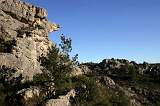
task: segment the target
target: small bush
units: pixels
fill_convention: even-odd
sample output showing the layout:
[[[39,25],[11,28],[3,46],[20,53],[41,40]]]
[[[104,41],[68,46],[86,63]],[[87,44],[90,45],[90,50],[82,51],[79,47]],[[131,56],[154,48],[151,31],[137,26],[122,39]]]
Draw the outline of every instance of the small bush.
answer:
[[[72,105],[75,106],[100,106],[98,105],[103,106],[109,106],[111,105],[108,100],[109,100],[109,99],[106,91],[107,90],[102,87],[97,85],[96,80],[94,78],[90,78],[85,76],[78,76],[80,77],[76,77],[72,79],[73,83],[75,83],[75,86],[77,93],[76,97],[73,99],[72,100]]]
[[[7,53],[11,53],[12,51],[13,46],[17,45],[16,44],[16,41],[13,39],[4,39],[0,38],[0,52]]]
[[[136,81],[137,77],[137,75],[136,70],[134,66],[130,66],[128,67],[129,73],[128,72],[129,76],[129,79],[132,81]]]
[[[157,98],[155,102],[155,106],[160,106],[160,96],[158,97]]]
[[[8,97],[14,93],[16,93],[20,86],[21,85],[20,82],[22,80],[22,76],[21,75],[18,77],[14,78],[14,76],[12,79],[13,74],[17,71],[15,69],[9,68],[5,66],[0,66],[0,106],[4,106],[6,102],[6,98]]]
[[[110,92],[110,102],[111,102],[113,106],[129,106],[130,103],[128,98],[126,97],[122,91],[118,91],[114,92]]]

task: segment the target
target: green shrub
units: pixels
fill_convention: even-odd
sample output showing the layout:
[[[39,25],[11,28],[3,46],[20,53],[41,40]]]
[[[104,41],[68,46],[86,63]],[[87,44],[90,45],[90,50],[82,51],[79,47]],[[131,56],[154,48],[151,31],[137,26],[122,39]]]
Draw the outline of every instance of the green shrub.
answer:
[[[5,103],[5,99],[7,95],[5,92],[4,92],[2,87],[0,87],[0,106],[3,106]]]
[[[110,102],[111,102],[113,106],[129,106],[130,104],[129,98],[126,97],[122,91],[120,91],[116,90],[118,91],[112,91],[109,93],[110,97]]]
[[[29,87],[31,84],[32,83],[27,82],[22,84],[21,81],[23,79],[22,75],[16,76],[18,77],[13,77],[12,79],[12,77],[16,71],[15,69],[9,68],[5,66],[0,66],[0,106],[4,106],[5,104],[9,102],[9,101],[8,97],[9,98],[15,94],[17,93],[17,91],[21,90],[21,89]],[[13,99],[16,100],[16,98]],[[13,103],[12,105],[14,106]]]
[[[111,105],[108,100],[109,100],[109,99],[106,91],[107,90],[102,87],[97,85],[96,80],[94,78],[90,78],[85,76],[80,76],[73,78],[72,81],[73,82],[76,89],[77,93],[76,97],[72,99],[72,105],[75,106],[100,106],[98,105],[103,106],[109,106]]]
[[[56,47],[57,46],[52,46],[52,48],[50,50],[49,55],[48,53],[47,58],[43,58],[41,59],[42,63],[42,67],[43,65],[48,71],[47,75],[48,73],[48,78],[50,78],[50,80],[54,80],[55,82],[67,77],[70,73],[72,69],[73,62],[70,58],[69,52],[70,53],[72,49],[71,43],[71,39],[70,38],[66,38],[63,36],[61,36],[61,41],[60,48]]]
[[[128,72],[129,76],[129,79],[132,81],[136,81],[137,77],[137,75],[136,70],[134,66],[130,66],[128,67],[129,73]]]
[[[39,84],[37,85],[42,85],[46,82],[50,82],[50,80],[48,76],[49,75],[44,73],[42,74],[37,74],[33,76],[33,82],[35,85]]]
[[[57,47],[53,46],[52,47],[52,48],[49,53],[47,58],[43,59],[42,64],[42,66],[44,66],[48,72],[46,76],[50,79],[48,80],[54,80],[55,82],[62,79],[62,78],[66,78],[67,76],[71,71],[71,66],[72,64],[69,58],[65,55],[60,54],[59,49]]]
[[[9,39],[4,39],[0,38],[0,52],[7,53],[11,53],[13,46],[17,45],[16,44],[16,41],[13,39],[11,39],[7,38]]]
[[[160,96],[156,99],[155,106],[160,106]]]

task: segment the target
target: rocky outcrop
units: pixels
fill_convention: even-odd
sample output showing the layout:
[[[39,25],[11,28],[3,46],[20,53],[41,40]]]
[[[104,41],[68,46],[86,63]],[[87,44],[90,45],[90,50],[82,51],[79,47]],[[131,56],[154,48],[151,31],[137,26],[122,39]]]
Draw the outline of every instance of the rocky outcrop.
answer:
[[[47,13],[45,9],[31,5],[19,0],[0,0],[0,39],[10,40],[14,40],[15,44],[12,49],[10,53],[5,53],[1,52],[0,55],[0,66],[5,65],[5,66],[13,68],[17,70],[17,74],[21,74],[26,78],[32,79],[32,76],[36,74],[41,72],[40,61],[39,63],[39,58],[46,55],[50,46],[52,45],[51,41],[49,41],[48,36],[49,32],[52,32],[58,30],[59,26],[48,21],[47,18]]]
[[[91,74],[92,72],[93,71],[89,69],[88,66],[84,65],[81,65],[80,67],[83,73],[83,74],[88,75],[86,74]]]
[[[75,76],[82,75],[83,74],[82,69],[77,66],[73,66],[72,69],[70,76]]]
[[[76,65],[72,67],[71,75],[69,76],[73,76],[84,75],[91,74],[93,72],[85,65],[83,65],[77,66]]]
[[[112,79],[106,76],[102,77],[99,77],[99,78],[98,82],[103,84],[108,87],[112,87],[110,88],[115,87],[116,84],[115,83]]]
[[[74,97],[75,95],[75,90],[74,89],[72,90],[71,91],[66,94],[68,95],[63,96],[59,96],[59,98],[57,99],[51,99],[47,101],[44,105],[45,106],[69,106],[70,104],[70,97]]]
[[[17,92],[17,95],[21,96],[21,99],[25,99],[22,101],[28,101],[28,100],[33,98],[34,97],[39,97],[40,95],[40,89],[37,87],[30,87],[32,88],[23,89]]]

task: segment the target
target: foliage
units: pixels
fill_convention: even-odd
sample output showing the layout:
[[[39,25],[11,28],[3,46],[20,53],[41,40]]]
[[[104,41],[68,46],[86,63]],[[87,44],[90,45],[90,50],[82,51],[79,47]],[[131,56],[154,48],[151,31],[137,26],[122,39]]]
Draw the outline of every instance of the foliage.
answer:
[[[155,106],[160,106],[160,96],[156,99],[155,104]]]
[[[73,57],[72,58],[72,63],[75,65],[79,65],[79,62],[77,61],[78,59],[78,54],[77,54]]]
[[[13,39],[4,39],[0,38],[0,52],[9,53],[12,51],[13,46],[17,45],[16,44],[16,41]]]
[[[30,27],[32,26],[28,27],[23,27],[19,29],[15,30],[17,31],[17,37],[23,37],[25,35],[26,36],[30,36],[31,32],[36,29],[34,28],[36,27]],[[39,29],[41,29],[40,27]],[[37,25],[37,27],[38,27],[38,26]]]
[[[59,49],[53,46],[52,47],[52,48],[49,53],[47,58],[45,58],[42,62],[42,64],[48,71],[47,75],[48,74],[47,78],[48,76],[49,80],[54,80],[55,82],[62,79],[62,78],[66,78],[71,71],[71,67],[72,63],[69,58],[61,54],[60,55]]]
[[[95,106],[99,105],[104,106],[109,106],[111,105],[108,100],[109,100],[106,90],[102,87],[97,85],[96,80],[94,78],[90,78],[85,76],[80,76],[72,78],[72,80],[76,89],[77,93],[76,97],[72,99],[72,105],[75,106]]]
[[[51,76],[54,76],[54,80],[58,79],[59,81],[59,79],[67,77],[70,72],[71,72],[71,68],[73,64],[73,61],[75,61],[76,61],[78,55],[76,55],[76,56],[72,62],[70,59],[70,55],[69,53],[71,52],[72,48],[71,44],[72,42],[71,38],[66,38],[65,36],[61,36],[61,44],[59,44],[60,46],[60,48],[55,47],[57,46],[52,46],[52,48],[51,48],[47,58],[43,61],[42,60],[42,64],[51,74]]]
[[[113,79],[115,77],[117,79],[125,80],[132,81],[136,81],[137,77],[138,73],[137,75],[137,71],[135,67],[136,66],[130,65],[123,65],[121,66],[119,67],[121,68],[111,70],[111,74],[110,75]]]
[[[73,86],[75,89],[76,87],[77,94],[75,98],[72,98],[72,102],[71,100],[73,106],[129,106],[129,100],[126,96],[125,97],[123,92],[118,90],[116,91],[109,90],[105,87],[96,83],[96,77],[89,77],[82,75],[84,76],[80,76],[72,78]]]
[[[136,81],[137,77],[137,75],[136,70],[134,66],[129,66],[128,69],[129,71],[128,76],[129,74],[129,79],[132,81]]]
[[[114,91],[110,92],[110,102],[111,102],[113,106],[129,106],[130,103],[128,98],[126,97],[122,91],[120,91],[112,92]]]
[[[20,75],[16,77],[12,77],[16,71],[17,70],[4,66],[0,66],[0,106],[3,106],[6,102],[7,104],[8,99],[6,98],[8,98],[14,94],[18,92],[17,91],[21,90],[22,89],[30,86],[32,84],[27,82],[22,84],[21,85],[21,80],[23,79],[22,75]]]
[[[49,82],[50,80],[47,73],[43,73],[41,74],[37,74],[33,76],[33,83],[36,85],[42,85],[46,82]]]
[[[4,66],[0,66],[0,83],[4,83],[9,80],[9,79],[16,71],[14,69],[10,68],[7,67],[3,65]]]
[[[64,56],[65,54],[68,58],[69,56],[69,54],[72,50],[72,43],[71,45],[72,41],[71,38],[65,38],[67,37],[63,36],[63,33],[61,37],[60,36],[61,41],[61,45],[60,43],[59,45],[62,51],[63,54],[64,52]]]
[[[70,53],[72,49],[71,42],[72,40],[69,38],[64,37],[66,36],[61,36],[61,41],[60,48],[59,48],[55,45],[52,46],[47,56],[40,59],[41,61],[41,65],[45,68],[42,74],[38,74],[33,77],[33,80],[35,84],[38,84],[44,87],[46,82],[47,83],[53,82],[55,83],[55,87],[56,89],[57,95],[60,93],[65,91],[65,89],[69,89],[69,87],[68,86],[70,81],[71,81],[69,77],[72,70],[73,65],[77,65],[78,62],[77,61],[78,55],[75,55],[75,57],[73,57],[71,61],[70,57]],[[52,95],[52,98],[56,97],[54,96],[56,95]]]

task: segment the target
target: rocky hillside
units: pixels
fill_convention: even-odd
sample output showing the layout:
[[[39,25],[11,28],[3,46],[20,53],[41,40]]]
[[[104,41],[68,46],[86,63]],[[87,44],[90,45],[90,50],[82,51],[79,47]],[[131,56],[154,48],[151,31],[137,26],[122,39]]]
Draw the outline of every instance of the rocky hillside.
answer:
[[[132,105],[153,106],[159,106],[160,94],[160,82],[159,84],[160,78],[160,68],[159,64],[150,64],[145,62],[142,64],[137,64],[137,63],[133,61],[129,62],[128,60],[122,59],[115,59],[111,58],[113,59],[104,59],[102,62],[98,63],[85,63],[82,65],[86,65],[92,71],[91,75],[99,77],[99,76],[102,77],[102,81],[104,81],[104,77],[108,76],[109,77],[114,81],[115,85],[119,87],[119,89],[123,90],[125,92],[124,95],[126,95],[134,104]]]
[[[160,106],[160,64],[149,64],[144,62],[143,64],[138,64],[135,62],[122,59],[106,59],[99,63],[87,63],[79,64],[77,60],[77,54],[75,57],[71,58],[69,54],[72,49],[71,43],[71,39],[61,36],[61,43],[59,48],[52,42],[48,38],[48,33],[56,31],[59,29],[59,25],[49,22],[47,18],[47,13],[45,9],[26,3],[20,0],[0,0],[0,106]]]

